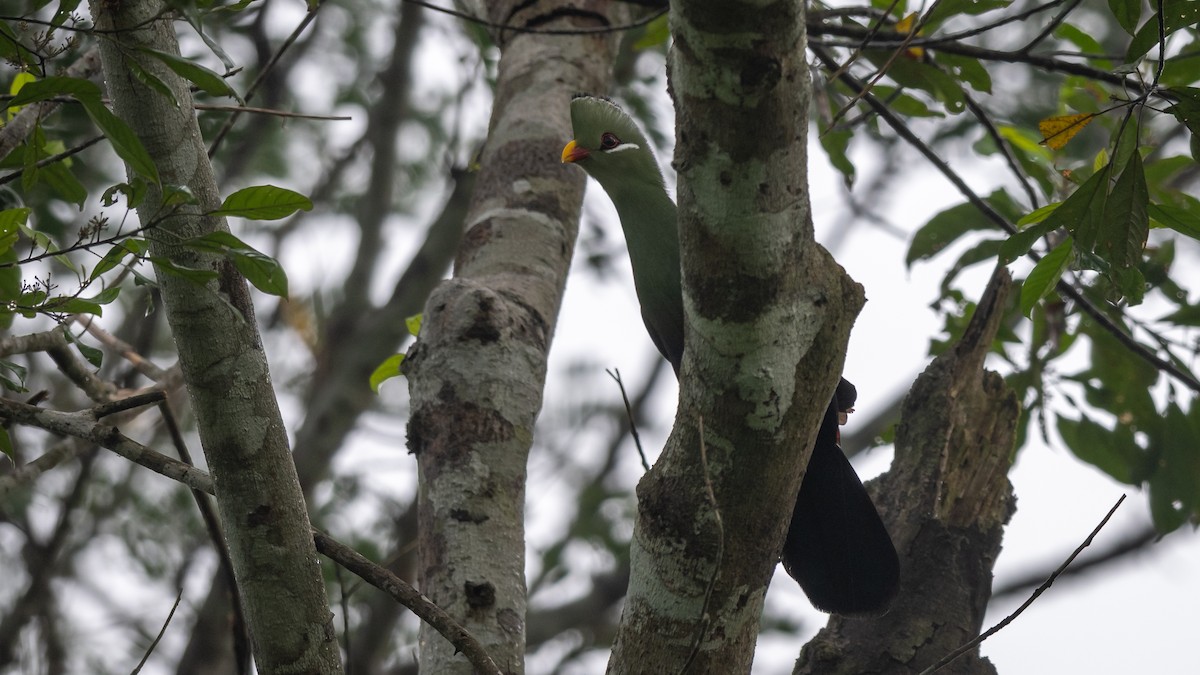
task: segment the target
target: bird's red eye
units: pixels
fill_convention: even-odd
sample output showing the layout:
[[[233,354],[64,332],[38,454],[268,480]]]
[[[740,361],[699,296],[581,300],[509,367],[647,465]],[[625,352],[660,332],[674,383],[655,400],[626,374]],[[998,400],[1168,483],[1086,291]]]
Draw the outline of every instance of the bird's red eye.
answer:
[[[611,132],[606,132],[602,135],[600,146],[602,150],[610,150],[620,145],[621,141]]]

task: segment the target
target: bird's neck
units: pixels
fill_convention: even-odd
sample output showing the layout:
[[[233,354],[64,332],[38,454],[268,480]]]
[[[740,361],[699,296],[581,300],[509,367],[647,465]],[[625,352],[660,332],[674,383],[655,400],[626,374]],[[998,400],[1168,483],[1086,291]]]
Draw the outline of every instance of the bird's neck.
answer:
[[[627,242],[636,283],[641,294],[644,284],[666,285],[673,289],[680,288],[680,248],[678,235],[676,206],[667,193],[661,179],[653,181],[649,180],[621,181],[620,187],[608,190],[618,213]]]

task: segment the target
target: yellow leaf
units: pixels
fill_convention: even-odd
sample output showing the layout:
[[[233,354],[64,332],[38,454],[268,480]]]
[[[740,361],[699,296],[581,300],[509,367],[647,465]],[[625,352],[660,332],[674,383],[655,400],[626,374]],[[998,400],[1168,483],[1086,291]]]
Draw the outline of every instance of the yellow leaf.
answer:
[[[1046,118],[1040,121],[1038,125],[1040,133],[1043,137],[1043,143],[1055,150],[1061,149],[1097,116],[1091,113],[1076,114],[1057,116]]]
[[[21,89],[24,85],[37,79],[34,75],[26,71],[21,71],[16,74],[10,86],[9,94],[15,96]],[[14,117],[19,111],[21,106],[9,107],[7,110],[9,118]]]
[[[918,13],[913,12],[897,22],[894,27],[896,32],[906,34],[912,32]]]

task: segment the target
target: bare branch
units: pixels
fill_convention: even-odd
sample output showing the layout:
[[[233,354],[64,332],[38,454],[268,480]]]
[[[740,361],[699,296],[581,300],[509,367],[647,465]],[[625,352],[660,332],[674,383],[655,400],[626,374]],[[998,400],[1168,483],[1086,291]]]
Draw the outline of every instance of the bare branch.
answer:
[[[963,654],[973,649],[989,637],[1006,627],[1030,606],[1042,593],[1046,591],[1084,549],[1090,545],[1098,533],[1107,523],[1126,498],[1123,493],[1104,517],[1081,544],[1074,551],[1019,608],[988,630],[949,654],[933,666],[922,671],[920,675],[930,675],[949,664]]]

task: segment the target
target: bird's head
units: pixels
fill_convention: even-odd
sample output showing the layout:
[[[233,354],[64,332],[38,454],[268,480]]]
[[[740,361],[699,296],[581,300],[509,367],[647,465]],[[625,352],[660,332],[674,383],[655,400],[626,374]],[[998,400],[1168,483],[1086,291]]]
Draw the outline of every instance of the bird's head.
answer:
[[[571,102],[571,115],[574,138],[563,149],[562,162],[577,164],[600,183],[611,194],[611,188],[635,182],[648,181],[662,186],[663,180],[649,143],[632,118],[614,103],[604,98],[578,93]]]

